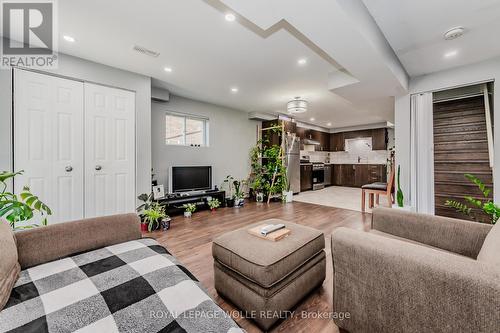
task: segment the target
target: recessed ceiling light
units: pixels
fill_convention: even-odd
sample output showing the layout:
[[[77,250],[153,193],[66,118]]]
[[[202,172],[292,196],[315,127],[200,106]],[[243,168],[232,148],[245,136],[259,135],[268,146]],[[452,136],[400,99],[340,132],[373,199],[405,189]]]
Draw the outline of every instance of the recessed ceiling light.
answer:
[[[327,126],[332,126],[332,124],[333,123],[329,122],[328,121]]]
[[[226,21],[232,22],[235,21],[236,18],[234,14],[230,13],[226,14],[225,17]]]
[[[231,92],[234,93],[236,93],[240,90],[236,87],[232,87],[234,88],[231,88]]]
[[[307,59],[303,58],[300,59],[296,62],[300,65],[305,65],[307,63]]]
[[[64,40],[65,40],[69,42],[75,42],[75,38],[72,37],[68,35],[65,35],[63,36]]]
[[[444,54],[445,59],[446,58],[450,58],[455,56],[459,53],[458,52],[457,50],[454,50],[450,51]]]
[[[315,118],[310,118],[310,121],[315,121]]]
[[[172,68],[170,67],[165,67],[164,70],[166,72],[172,72]]]

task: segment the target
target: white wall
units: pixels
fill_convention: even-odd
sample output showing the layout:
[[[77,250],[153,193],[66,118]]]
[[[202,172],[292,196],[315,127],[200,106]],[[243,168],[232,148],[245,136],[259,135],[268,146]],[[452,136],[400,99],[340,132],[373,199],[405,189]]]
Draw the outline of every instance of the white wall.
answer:
[[[427,92],[441,90],[488,81],[496,80],[500,80],[500,57],[495,59],[457,68],[412,78],[410,82],[410,89],[408,95],[397,97],[395,101],[395,125],[396,147],[396,163],[401,165],[401,181],[404,193],[408,199],[409,192],[410,177],[409,173],[410,167],[410,95],[423,92]],[[500,126],[494,126],[495,166],[493,170],[493,174],[494,180],[500,179]],[[494,181],[494,195],[496,202],[500,201],[500,181]],[[500,111],[495,110],[494,115],[494,124],[500,124]],[[494,94],[494,106],[500,106],[500,94]]]
[[[152,103],[152,117],[151,121],[153,170],[160,184],[164,184],[166,189],[168,188],[168,171],[171,166],[212,165],[213,183],[219,186],[228,174],[240,179],[245,178],[249,175],[250,169],[249,154],[250,148],[256,144],[257,136],[257,121],[249,120],[247,113],[177,96],[171,95],[170,101],[166,103]],[[165,144],[165,114],[169,111],[201,116],[209,119],[209,147],[197,147],[175,146]]]
[[[91,82],[132,90],[136,92],[136,156],[137,160],[136,167],[136,194],[150,192],[151,178],[151,82],[149,77],[107,66],[64,54],[59,54],[59,65],[57,70],[46,71],[54,74]],[[12,170],[12,124],[11,120],[12,108],[11,70],[0,69],[0,141],[3,147],[0,151],[0,170]]]

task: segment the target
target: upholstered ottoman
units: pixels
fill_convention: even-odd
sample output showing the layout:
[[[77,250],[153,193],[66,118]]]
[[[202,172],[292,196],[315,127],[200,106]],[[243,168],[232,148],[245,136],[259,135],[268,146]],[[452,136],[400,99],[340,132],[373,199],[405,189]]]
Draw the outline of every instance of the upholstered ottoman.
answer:
[[[267,330],[275,323],[286,315],[300,300],[323,282],[325,278],[326,265],[324,248],[325,244],[324,235],[321,231],[304,226],[276,219],[272,219],[253,224],[225,234],[217,238],[213,242],[214,272],[215,288],[221,296],[228,299],[253,319],[262,329]],[[285,238],[275,242],[259,238],[248,233],[248,229],[259,225],[283,223],[291,230],[291,234]]]

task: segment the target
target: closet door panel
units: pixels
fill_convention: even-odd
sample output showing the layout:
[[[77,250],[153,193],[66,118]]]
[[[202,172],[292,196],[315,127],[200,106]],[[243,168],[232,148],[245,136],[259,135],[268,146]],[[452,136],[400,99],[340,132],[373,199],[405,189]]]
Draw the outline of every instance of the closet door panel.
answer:
[[[23,186],[29,186],[33,193],[38,196],[52,209],[53,215],[48,217],[49,223],[60,222],[83,218],[83,110],[83,83],[57,77],[15,69],[14,100],[14,170],[25,170],[24,176],[16,177],[14,188],[16,193],[21,193]]]
[[[135,93],[119,89],[111,88],[93,84],[85,84],[86,149],[85,153],[86,159],[86,205],[85,209],[87,217],[133,212],[135,208]]]

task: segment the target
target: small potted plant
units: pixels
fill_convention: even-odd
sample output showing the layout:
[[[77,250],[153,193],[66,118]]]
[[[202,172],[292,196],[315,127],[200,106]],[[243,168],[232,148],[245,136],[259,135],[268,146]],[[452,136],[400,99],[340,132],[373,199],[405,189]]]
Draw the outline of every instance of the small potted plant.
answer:
[[[244,205],[244,201],[245,193],[243,187],[247,184],[246,180],[233,180],[233,186],[235,190],[234,193],[234,207],[237,208],[241,207]]]
[[[235,203],[235,199],[233,193],[233,189],[234,179],[235,178],[230,175],[226,176],[226,177],[220,187],[226,191],[226,199],[225,197],[227,207],[234,207]]]
[[[293,200],[293,191],[290,190],[290,183],[289,183],[286,175],[285,174],[283,178],[282,176],[283,187],[284,189],[282,193],[283,197],[283,202],[288,203],[292,202]]]
[[[196,204],[192,203],[188,203],[181,206],[185,209],[184,213],[184,217],[189,218],[192,216],[192,212],[193,214],[196,210]]]
[[[208,205],[211,211],[214,212],[219,206],[220,208],[220,201],[217,199],[212,198],[211,200],[208,200]]]
[[[144,221],[141,226],[141,230],[143,229],[142,225],[147,225],[147,231],[150,232],[157,229],[161,226],[163,220],[169,218],[165,211],[164,207],[157,203],[153,202],[148,209],[145,209],[142,213],[144,217]]]

